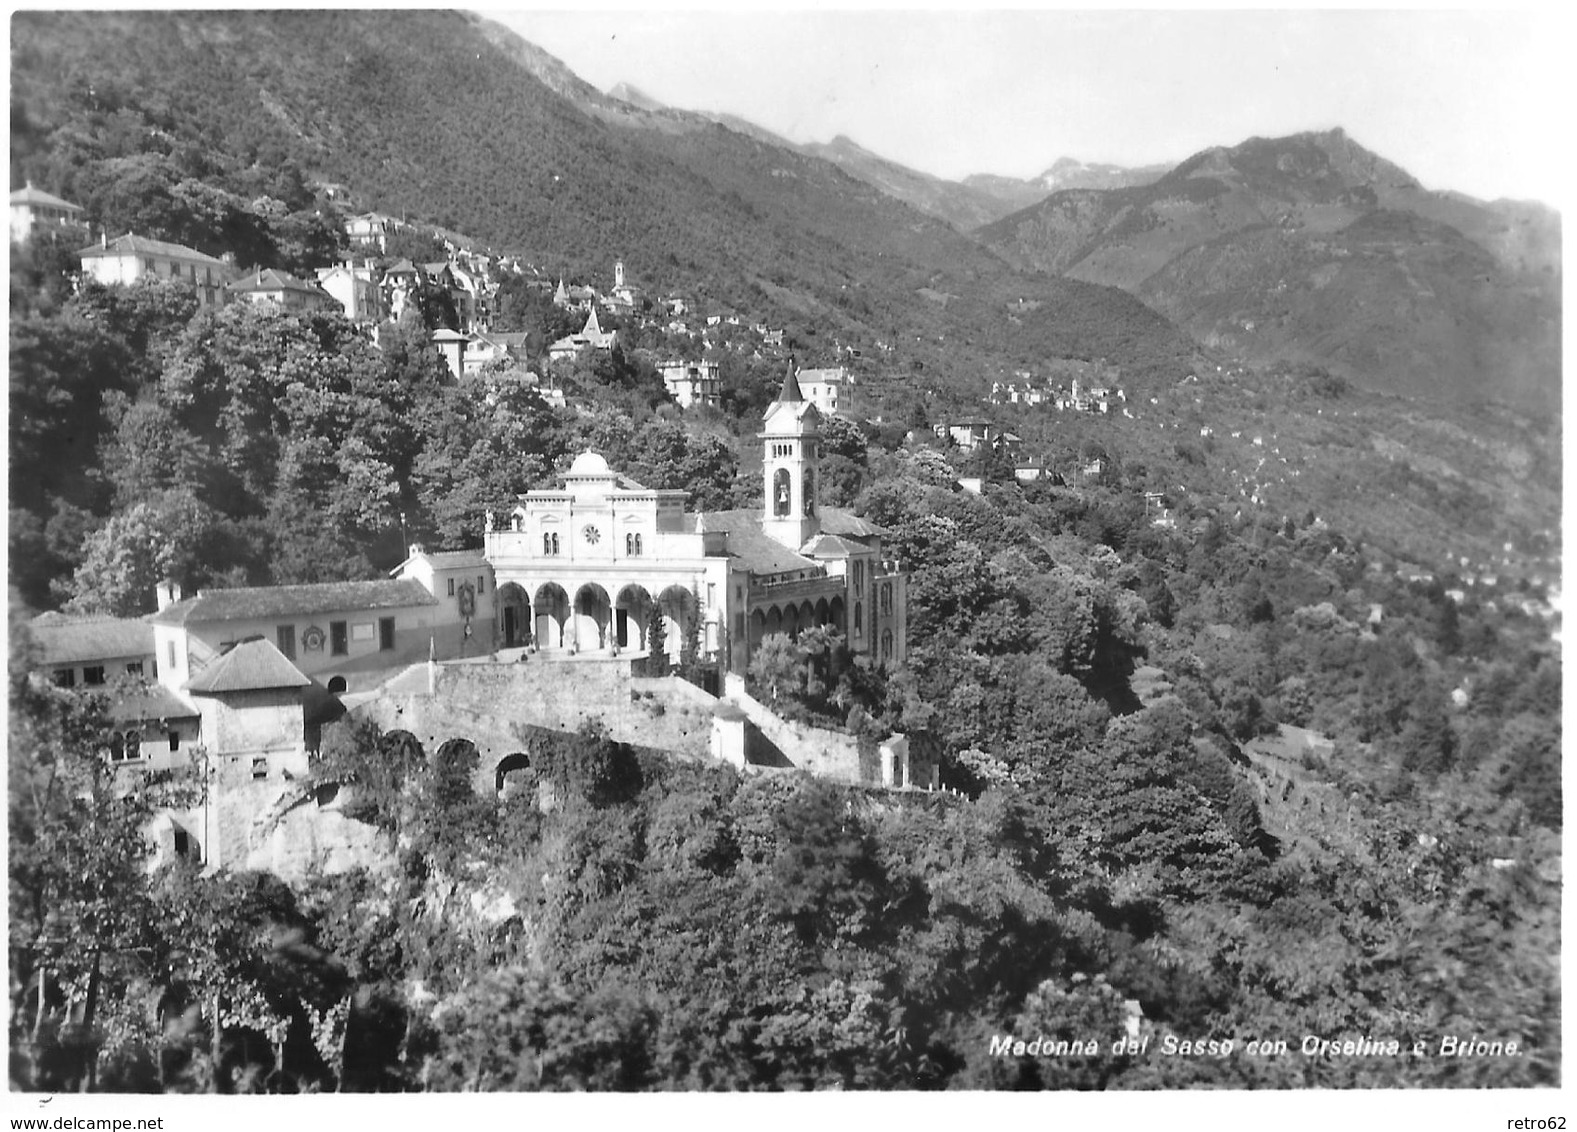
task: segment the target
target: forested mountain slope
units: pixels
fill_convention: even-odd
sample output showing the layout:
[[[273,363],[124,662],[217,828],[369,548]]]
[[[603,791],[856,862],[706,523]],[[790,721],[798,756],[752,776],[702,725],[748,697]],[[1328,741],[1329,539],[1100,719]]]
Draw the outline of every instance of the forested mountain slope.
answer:
[[[981,369],[1005,369],[1067,342],[1058,307],[1079,311],[1078,349],[1129,363],[1138,372],[1171,369],[1193,349],[1187,339],[1126,296],[1108,289],[1017,273],[976,242],[815,158],[772,147],[694,115],[645,111],[597,96],[622,112],[591,115],[543,85],[521,57],[542,53],[496,45],[497,28],[459,13],[338,11],[255,14],[153,13],[22,13],[14,22],[13,158],[17,173],[85,205],[117,228],[138,219],[123,185],[127,164],[137,168],[139,196],[157,195],[204,173],[205,154],[236,155],[240,163],[289,156],[313,176],[351,186],[358,205],[429,219],[580,277],[603,273],[620,256],[649,292],[689,289],[704,299],[815,327],[811,353],[828,338],[901,344],[900,365],[928,371],[928,381],[978,387]],[[1045,301],[1039,312],[1005,331],[1007,302],[1027,295]],[[561,74],[559,87],[590,98]]]
[[[1559,403],[1559,219],[1543,206],[1498,202],[1489,206],[1455,194],[1429,192],[1403,171],[1336,130],[1204,150],[1152,184],[1124,189],[1067,191],[977,231],[983,241],[1016,261],[1056,274],[1126,288],[1209,344],[1251,361],[1316,361],[1370,389],[1462,402],[1495,401],[1541,412]]]

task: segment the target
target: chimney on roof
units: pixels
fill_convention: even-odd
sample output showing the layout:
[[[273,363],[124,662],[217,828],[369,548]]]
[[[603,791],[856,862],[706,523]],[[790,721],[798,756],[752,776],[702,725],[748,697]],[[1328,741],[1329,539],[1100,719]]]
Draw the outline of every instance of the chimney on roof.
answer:
[[[182,596],[182,590],[180,584],[172,579],[167,578],[156,584],[156,605],[158,610],[162,611],[181,600]]]

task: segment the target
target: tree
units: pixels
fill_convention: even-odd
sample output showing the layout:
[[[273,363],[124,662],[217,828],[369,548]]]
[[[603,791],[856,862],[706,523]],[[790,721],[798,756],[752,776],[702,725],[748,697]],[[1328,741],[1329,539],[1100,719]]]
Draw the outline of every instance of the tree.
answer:
[[[798,652],[786,634],[775,633],[766,635],[756,649],[750,661],[749,674],[751,681],[764,691],[769,702],[775,706],[796,696],[803,686],[803,670]]]

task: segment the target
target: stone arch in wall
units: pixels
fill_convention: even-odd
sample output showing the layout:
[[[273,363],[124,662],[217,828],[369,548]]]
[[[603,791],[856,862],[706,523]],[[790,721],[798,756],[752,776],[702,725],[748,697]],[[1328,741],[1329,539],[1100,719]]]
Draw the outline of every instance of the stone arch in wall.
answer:
[[[783,613],[782,618],[784,630],[792,640],[797,637],[802,626],[798,607],[789,602]]]
[[[816,603],[814,614],[815,624],[824,626],[830,624],[830,607],[827,599],[823,598]]]
[[[846,606],[843,598],[839,596],[833,598],[829,605],[829,623],[841,634],[848,635],[848,627],[846,613]]]
[[[498,638],[504,648],[519,647],[525,645],[532,630],[530,597],[521,586],[512,581],[498,587],[494,596],[498,620]]]
[[[612,619],[612,603],[605,589],[597,583],[587,583],[579,588],[575,596],[572,641],[582,651],[599,650],[608,647],[608,637]]]
[[[780,634],[785,631],[781,612],[775,604],[769,608],[766,614],[764,629],[765,635]]]
[[[533,604],[534,618],[533,633],[538,647],[545,649],[561,648],[566,646],[566,629],[570,616],[570,604],[568,595],[561,585],[550,582],[538,588]]]
[[[758,608],[751,612],[749,622],[749,648],[753,652],[760,646],[766,633],[766,614]]]
[[[798,619],[801,631],[809,629],[818,624],[816,619],[815,606],[807,599],[801,602],[798,611]]]
[[[345,677],[341,675],[334,675],[329,678],[326,685],[326,690],[331,694],[341,694],[347,691],[347,682]]]
[[[502,795],[508,790],[512,791],[517,783],[521,783],[528,779],[531,762],[529,756],[522,752],[514,752],[499,760],[495,768],[495,793]]]

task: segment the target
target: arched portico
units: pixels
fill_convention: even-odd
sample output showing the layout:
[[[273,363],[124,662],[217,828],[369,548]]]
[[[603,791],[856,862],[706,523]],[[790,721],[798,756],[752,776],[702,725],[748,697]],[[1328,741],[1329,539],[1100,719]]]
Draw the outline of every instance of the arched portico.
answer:
[[[615,638],[621,648],[643,649],[647,647],[647,635],[650,618],[654,603],[648,591],[639,584],[628,584],[621,589],[614,604]]]
[[[800,605],[798,611],[798,619],[801,632],[820,623],[816,619],[815,608],[807,598]]]
[[[586,583],[577,591],[574,606],[575,617],[572,638],[577,648],[583,651],[598,650],[608,647],[608,634],[612,617],[612,604],[605,589],[596,583]]]
[[[533,605],[535,616],[534,634],[539,648],[550,649],[567,647],[566,626],[569,620],[571,608],[568,595],[562,587],[555,583],[547,583],[538,589]]]
[[[531,631],[530,598],[524,589],[516,583],[510,582],[498,587],[494,600],[498,610],[498,633],[503,648],[510,648],[524,646]]]
[[[766,633],[766,615],[759,607],[751,612],[749,623],[749,634],[748,641],[749,649],[752,653],[759,648]]]

